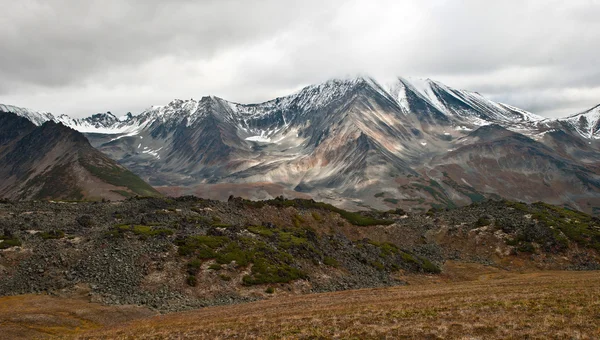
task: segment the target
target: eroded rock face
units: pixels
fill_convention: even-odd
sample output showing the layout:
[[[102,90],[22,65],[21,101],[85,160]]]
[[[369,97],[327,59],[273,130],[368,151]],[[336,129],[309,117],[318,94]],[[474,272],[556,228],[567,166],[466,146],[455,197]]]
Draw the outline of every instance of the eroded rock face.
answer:
[[[504,201],[490,201],[453,210],[435,210],[421,214],[406,213],[400,210],[386,212],[350,213],[315,201],[278,199],[264,202],[254,202],[236,198],[223,202],[182,197],[175,199],[131,199],[120,202],[0,202],[0,273],[0,295],[42,292],[74,294],[86,287],[92,300],[115,304],[140,304],[166,311],[254,300],[272,296],[264,291],[269,287],[275,288],[275,294],[291,294],[403,284],[398,278],[406,274],[436,275],[447,260],[479,263],[507,269],[599,269],[600,222],[585,214],[543,204],[529,205]]]

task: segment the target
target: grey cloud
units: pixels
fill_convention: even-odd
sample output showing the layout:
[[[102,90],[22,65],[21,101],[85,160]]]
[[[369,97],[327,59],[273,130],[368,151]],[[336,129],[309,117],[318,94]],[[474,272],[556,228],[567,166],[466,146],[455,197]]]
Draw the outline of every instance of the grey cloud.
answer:
[[[212,94],[240,102],[257,102],[333,77],[372,75],[379,79],[390,79],[398,75],[427,77],[439,80],[450,86],[472,90],[537,113],[553,116],[577,112],[600,103],[600,73],[597,64],[600,42],[600,1],[451,1],[433,0],[420,2],[383,0],[325,1],[190,1],[93,1],[25,0],[17,2],[0,0],[2,28],[0,32],[0,102],[78,115],[107,110],[115,112],[138,111],[153,104],[163,104],[174,98],[186,98]]]

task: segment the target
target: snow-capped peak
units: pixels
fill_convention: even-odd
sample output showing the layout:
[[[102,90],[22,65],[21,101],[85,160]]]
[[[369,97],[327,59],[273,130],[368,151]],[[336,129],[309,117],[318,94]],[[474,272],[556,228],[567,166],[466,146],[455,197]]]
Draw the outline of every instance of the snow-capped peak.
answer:
[[[0,104],[0,111],[5,112],[13,113],[19,116],[26,118],[36,125],[41,125],[47,121],[54,120],[54,116],[51,113],[43,111],[36,111],[24,108],[14,106],[10,105]]]
[[[369,89],[370,93],[376,92],[397,106],[403,114],[421,119],[426,116],[446,124],[451,123],[457,126],[475,126],[496,123],[526,129],[540,121],[551,121],[534,114],[507,104],[494,102],[475,92],[453,89],[435,80],[410,77],[399,77],[390,86],[383,86],[377,80],[367,77],[357,77],[329,80],[320,84],[309,85],[290,95],[257,104],[243,104],[232,102],[213,96],[205,96],[198,100],[192,99],[186,100],[176,99],[165,105],[152,106],[136,115],[129,113],[118,118],[110,112],[95,114],[86,118],[72,118],[65,115],[55,116],[46,112],[38,112],[7,105],[0,105],[0,110],[12,112],[25,117],[39,125],[48,120],[56,121],[84,133],[121,134],[136,134],[156,122],[173,126],[180,124],[190,127],[201,121],[208,116],[236,125],[243,137],[270,136],[285,130],[294,119],[329,106],[336,105],[359,89]],[[574,124],[581,134],[587,138],[597,132],[598,113],[599,108],[563,119]]]
[[[566,123],[573,127],[582,137],[589,138],[600,139],[600,104],[594,107],[581,113],[575,114],[558,120]]]

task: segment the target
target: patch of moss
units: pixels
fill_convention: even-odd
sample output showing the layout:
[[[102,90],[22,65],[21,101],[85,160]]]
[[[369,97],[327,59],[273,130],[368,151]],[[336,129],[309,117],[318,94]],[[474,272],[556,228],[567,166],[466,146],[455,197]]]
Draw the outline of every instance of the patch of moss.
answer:
[[[229,240],[227,237],[222,236],[200,235],[195,236],[190,236],[183,239],[179,239],[175,240],[175,244],[178,246],[178,250],[179,254],[184,256],[186,255],[197,254],[201,258],[214,258],[215,254],[214,250],[226,244]]]
[[[590,248],[600,251],[600,220],[584,213],[568,208],[556,206],[541,202],[530,205],[514,202],[504,202],[507,206],[532,215],[532,220],[536,221],[538,226],[544,227],[536,232],[531,232],[531,228],[517,231],[517,234],[512,242],[516,247],[520,248],[522,252],[532,252],[532,248],[527,243],[535,242],[539,244],[547,251],[563,251],[569,247],[569,242],[573,242],[583,247]]]
[[[324,264],[328,266],[335,267],[339,267],[339,263],[335,258],[326,256],[323,261]]]
[[[222,269],[222,268],[221,264],[215,263],[216,264],[212,264],[207,268],[211,270],[215,270],[217,271]]]
[[[173,230],[165,228],[156,228],[152,226],[144,225],[122,224],[118,224],[109,230],[106,234],[107,236],[116,237],[123,237],[127,232],[140,236],[144,238],[151,237],[168,236],[174,234]]]
[[[296,247],[300,246],[305,245],[309,242],[306,238],[292,232],[281,231],[279,232],[278,233],[278,244],[279,246],[287,249],[292,247]]]
[[[65,233],[61,230],[53,230],[51,231],[38,233],[39,236],[41,237],[45,240],[52,239],[60,239],[65,237]]]
[[[211,225],[216,228],[229,228],[233,226],[229,224],[219,223],[215,223]]]
[[[305,223],[305,221],[300,215],[296,214],[293,216],[292,217],[292,222],[294,226],[294,227],[299,228]]]
[[[424,272],[435,274],[437,274],[441,273],[441,269],[434,264],[432,262],[425,258],[422,257],[420,258],[421,262],[421,268],[422,268]]]
[[[375,267],[376,269],[381,271],[385,270],[385,268],[384,264],[378,261],[373,261],[372,263],[371,261],[371,266]]]
[[[265,227],[266,226],[251,226],[247,228],[249,231],[255,234],[257,234],[264,237],[270,237],[274,235],[275,233],[273,229]]]
[[[190,286],[194,287],[197,286],[197,280],[196,276],[192,275],[188,275],[187,280],[186,278],[186,283]]]
[[[294,280],[306,278],[306,275],[300,270],[285,263],[277,263],[269,261],[264,258],[257,258],[253,263],[251,274],[243,277],[242,282],[246,285],[253,285],[269,283],[286,283]]]
[[[231,238],[223,236],[212,236],[208,235],[194,236],[176,240],[176,244],[179,248],[179,254],[185,256],[194,256],[200,260],[215,259],[219,267],[212,265],[213,269],[220,268],[220,265],[227,264],[234,262],[242,268],[252,264],[251,273],[242,280],[245,285],[269,283],[282,283],[305,277],[304,273],[293,266],[294,257],[282,250],[287,245],[281,244],[280,236],[292,246],[299,243],[299,238],[291,232],[277,231],[276,245],[282,249],[274,248],[274,247],[254,238],[242,237]]]
[[[481,216],[475,223],[475,227],[481,227],[490,225],[492,223],[488,218]]]
[[[0,245],[0,249],[5,249],[17,246],[21,246],[23,244],[22,243],[18,238],[14,237],[4,236],[0,236],[0,241],[1,239]]]
[[[254,251],[252,248],[245,250],[240,247],[236,242],[231,242],[217,252],[216,261],[220,264],[228,264],[234,261],[239,266],[244,267],[248,265],[255,256]]]
[[[187,271],[189,275],[196,275],[200,269],[201,267],[202,262],[201,261],[197,259],[194,259],[187,263]]]
[[[266,201],[254,201],[239,199],[242,203],[244,205],[248,207],[260,208],[266,205],[281,207],[294,207],[302,209],[314,209],[330,211],[337,213],[351,224],[359,226],[386,225],[394,223],[394,221],[383,219],[378,219],[363,215],[356,212],[351,212],[338,208],[326,203],[303,199],[295,199],[291,200],[280,197],[275,199]]]
[[[318,222],[319,222],[323,219],[321,215],[317,212],[313,212],[315,211],[311,212],[311,214],[314,220]]]
[[[368,242],[373,245],[377,246],[380,250],[380,255],[383,257],[391,256],[392,255],[397,254],[400,252],[397,246],[391,243],[387,242],[385,242],[381,243],[370,240]]]

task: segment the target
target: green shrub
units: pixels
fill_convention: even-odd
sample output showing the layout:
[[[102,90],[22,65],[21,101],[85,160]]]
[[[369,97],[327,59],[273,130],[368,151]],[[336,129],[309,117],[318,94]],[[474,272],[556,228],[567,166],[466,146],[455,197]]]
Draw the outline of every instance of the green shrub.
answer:
[[[328,266],[335,267],[339,267],[339,263],[335,258],[326,256],[328,257],[326,257],[324,258],[323,263]]]
[[[217,253],[216,261],[220,264],[228,264],[235,261],[237,265],[243,267],[247,266],[250,262],[253,256],[252,250],[243,250],[236,242],[231,242],[225,247]]]
[[[0,240],[2,240],[2,242],[0,242],[0,249],[5,249],[17,246],[21,246],[22,244],[20,240],[16,238],[1,237],[0,235]]]
[[[434,264],[432,262],[425,258],[421,258],[422,263],[421,266],[424,272],[435,274],[437,274],[441,272],[441,269]]]
[[[378,270],[383,271],[385,268],[384,264],[378,261],[373,261],[372,263],[371,261],[371,266],[375,267]]]
[[[264,226],[251,226],[247,228],[250,232],[266,237],[269,237],[274,235],[274,231],[271,229]]]
[[[487,226],[491,224],[491,221],[485,217],[481,216],[475,223],[475,227],[480,227]]]
[[[244,285],[252,285],[270,283],[287,283],[294,280],[306,278],[306,275],[302,271],[287,264],[275,263],[262,258],[259,258],[254,261],[252,268],[251,274],[244,276],[242,280]]]
[[[215,270],[217,271],[222,269],[222,266],[220,264],[216,263],[214,264],[212,264],[207,268],[211,270]]]
[[[190,286],[195,287],[197,284],[197,280],[196,276],[192,275],[189,275],[186,280],[186,283]]]
[[[391,220],[377,219],[362,215],[359,213],[351,212],[338,208],[326,203],[303,199],[298,199],[288,200],[280,197],[275,199],[266,201],[258,201],[242,200],[243,204],[248,207],[259,208],[268,205],[279,207],[294,207],[304,209],[316,209],[329,211],[337,213],[351,224],[359,226],[384,225],[388,225],[394,223]]]
[[[211,225],[216,228],[229,228],[233,226],[229,224],[220,223],[216,223]]]
[[[220,274],[219,276],[221,280],[226,281],[231,281],[231,277],[227,275],[223,274]]]
[[[322,220],[322,216],[317,212],[313,212],[315,211],[311,212],[311,214],[314,220],[318,222]]]
[[[531,242],[524,242],[520,244],[516,247],[517,251],[525,253],[534,253],[536,252],[535,248]]]
[[[399,252],[399,250],[397,246],[391,243],[387,242],[382,243],[371,240],[368,240],[368,243],[377,247],[380,249],[380,255],[381,257],[385,257],[400,253]]]
[[[272,287],[268,287],[265,291],[265,293],[269,294],[273,294],[275,291],[276,290]]]
[[[197,274],[200,268],[202,263],[200,260],[196,259],[189,261],[187,265],[187,270],[188,274],[193,275]]]
[[[414,256],[408,253],[402,252],[401,255],[402,260],[406,263],[413,264],[419,264],[419,263]]]
[[[305,277],[304,273],[293,266],[294,260],[288,249],[294,249],[294,256],[301,256],[305,254],[312,256],[321,256],[308,241],[307,236],[311,231],[304,228],[296,230],[280,230],[257,226],[247,228],[260,236],[269,236],[270,240],[269,244],[253,237],[239,237],[231,238],[223,236],[200,235],[177,239],[173,241],[178,247],[179,254],[183,256],[194,256],[197,260],[215,259],[216,264],[210,265],[210,269],[217,270],[221,269],[221,265],[235,262],[238,266],[243,267],[253,264],[250,274],[243,278],[243,283],[247,285],[288,282]]]
[[[38,234],[41,237],[45,240],[52,239],[59,239],[64,238],[65,234],[62,230],[51,230],[53,231],[46,232],[42,232]]]
[[[308,240],[300,235],[295,234],[292,232],[279,231],[278,234],[278,244],[280,247],[288,249],[288,248],[295,247],[308,244]]]
[[[204,245],[200,246],[202,247],[196,248],[185,246],[179,248],[179,249],[190,254],[195,252],[196,256],[200,259],[206,260],[209,259],[213,259],[217,257],[217,254],[211,249]],[[180,254],[182,253],[180,250]]]
[[[183,246],[189,248],[193,251],[202,248],[216,249],[222,246],[230,240],[226,237],[222,236],[202,235],[198,235],[196,236],[190,236],[184,239],[179,239],[175,241],[175,244],[181,247]]]
[[[123,237],[127,232],[143,237],[143,238],[152,237],[168,236],[174,234],[173,230],[164,228],[155,228],[151,226],[144,225],[122,224],[118,224],[111,228],[106,234],[107,236],[118,237]]]

